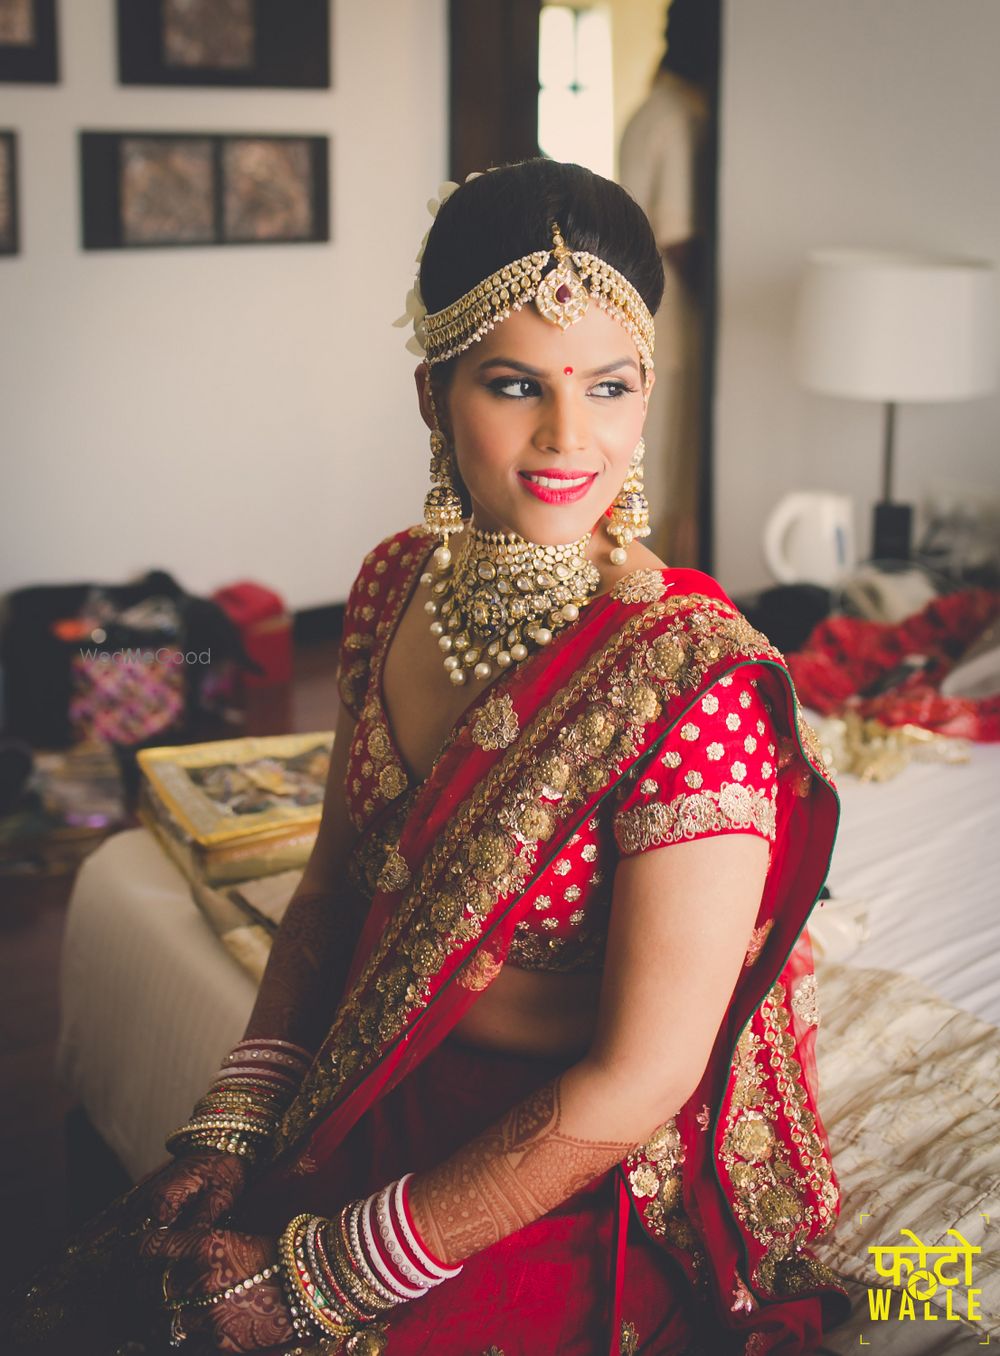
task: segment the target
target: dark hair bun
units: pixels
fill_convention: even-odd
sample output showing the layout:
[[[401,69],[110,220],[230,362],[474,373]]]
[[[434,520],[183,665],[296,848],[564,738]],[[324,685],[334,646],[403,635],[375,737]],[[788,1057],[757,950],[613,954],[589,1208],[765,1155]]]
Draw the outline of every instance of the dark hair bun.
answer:
[[[650,224],[641,209],[622,187],[578,165],[538,158],[499,168],[468,181],[443,204],[430,231],[420,268],[421,294],[429,313],[445,308],[499,268],[535,251],[552,248],[552,223],[556,221],[570,250],[590,252],[621,272],[639,292],[651,312],[655,314],[663,293],[663,266]]]

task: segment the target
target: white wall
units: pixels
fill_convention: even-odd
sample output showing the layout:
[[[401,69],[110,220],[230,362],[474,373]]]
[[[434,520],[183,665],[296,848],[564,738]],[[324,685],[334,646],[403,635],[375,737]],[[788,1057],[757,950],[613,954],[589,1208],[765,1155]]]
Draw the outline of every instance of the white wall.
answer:
[[[56,86],[0,85],[0,126],[19,132],[22,255],[0,261],[0,592],[26,583],[97,578],[115,582],[154,566],[170,569],[194,593],[249,576],[279,589],[294,609],[345,598],[361,557],[380,536],[419,519],[429,457],[414,398],[405,333],[389,326],[402,309],[427,217],[425,204],[446,172],[447,61],[444,0],[342,0],[334,6],[332,91],[138,88],[117,85],[113,0],[62,0],[59,7],[62,83]],[[331,244],[84,253],[80,247],[78,129],[302,132],[332,136]]]
[[[997,166],[1000,89],[995,63],[1000,44],[1000,3],[990,0],[728,0],[724,35],[721,146],[721,319],[717,392],[716,505],[717,574],[729,589],[738,591],[769,582],[758,542],[771,504],[788,488],[829,488],[854,495],[860,548],[869,548],[871,507],[878,495],[881,459],[881,406],[808,394],[795,386],[790,367],[790,335],[796,279],[806,251],[824,245],[924,248],[1000,261],[1000,177]],[[897,498],[918,503],[944,481],[1000,494],[1000,394],[972,402],[902,406],[897,419]]]

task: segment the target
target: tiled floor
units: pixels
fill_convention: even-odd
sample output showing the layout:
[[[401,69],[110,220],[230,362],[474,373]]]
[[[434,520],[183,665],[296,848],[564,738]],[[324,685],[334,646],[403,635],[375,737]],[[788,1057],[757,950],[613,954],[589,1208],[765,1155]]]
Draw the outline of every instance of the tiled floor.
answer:
[[[0,1183],[0,1273],[6,1285],[31,1268],[67,1227],[69,1215],[64,1117],[71,1107],[68,1097],[57,1087],[52,1070],[58,1026],[58,968],[65,909],[72,886],[72,877],[14,878],[0,876]],[[336,721],[336,642],[326,642],[296,650],[294,682],[286,688],[250,690],[245,701],[246,734],[261,735],[332,729]],[[97,1160],[87,1156],[82,1171],[98,1172]],[[87,1195],[87,1182],[77,1183],[77,1195]]]

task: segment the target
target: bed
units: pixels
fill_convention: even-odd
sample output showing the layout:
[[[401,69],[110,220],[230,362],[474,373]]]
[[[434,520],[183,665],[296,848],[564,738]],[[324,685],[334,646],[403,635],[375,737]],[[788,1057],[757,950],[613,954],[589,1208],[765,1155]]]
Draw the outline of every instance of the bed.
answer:
[[[821,1016],[817,1045],[822,1107],[844,1196],[841,1221],[823,1251],[856,1299],[852,1320],[825,1339],[824,1351],[846,1353],[868,1343],[893,1356],[966,1352],[1000,1339],[1000,959],[1000,746],[979,745],[963,765],[912,764],[884,785],[842,778],[843,823],[829,882],[833,898],[814,915]],[[254,998],[254,982],[225,949],[190,896],[186,882],[146,829],[135,829],[110,838],[81,867],[69,907],[62,974],[61,1073],[96,1128],[134,1178],[163,1160],[163,1136],[186,1117],[225,1053],[240,1037]],[[945,1287],[908,1321],[871,1319],[866,1289],[875,1283],[869,1247],[898,1243],[905,1227],[929,1247],[947,1244],[953,1227],[976,1248],[973,1284],[983,1291],[978,1325],[947,1318]],[[953,1312],[965,1314],[965,1290],[957,1289]]]

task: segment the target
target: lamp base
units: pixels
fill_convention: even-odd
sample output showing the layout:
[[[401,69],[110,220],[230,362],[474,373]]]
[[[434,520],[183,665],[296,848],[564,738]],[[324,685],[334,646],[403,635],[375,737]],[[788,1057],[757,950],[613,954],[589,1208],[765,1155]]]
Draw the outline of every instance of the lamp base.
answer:
[[[874,508],[872,557],[876,560],[909,560],[911,552],[911,536],[913,513],[912,506],[883,501],[877,503]]]

